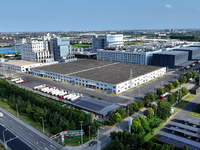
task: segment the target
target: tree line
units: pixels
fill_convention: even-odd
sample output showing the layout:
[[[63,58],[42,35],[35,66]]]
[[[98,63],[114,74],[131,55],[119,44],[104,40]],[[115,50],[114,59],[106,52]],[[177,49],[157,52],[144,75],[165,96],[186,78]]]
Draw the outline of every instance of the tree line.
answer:
[[[3,101],[9,104],[12,109],[16,110],[16,104],[18,105],[18,109],[19,113],[27,116],[31,119],[36,122],[40,122],[42,123],[41,117],[45,118],[44,119],[45,128],[49,128],[52,134],[56,134],[66,129],[71,130],[81,129],[80,122],[78,121],[83,121],[83,128],[85,133],[88,134],[89,126],[93,126],[89,129],[91,130],[91,134],[96,134],[97,130],[99,126],[98,122],[94,121],[92,124],[92,119],[91,114],[88,114],[80,110],[72,108],[70,108],[66,106],[63,107],[59,104],[52,101],[46,100],[48,99],[37,94],[27,90],[23,89],[4,80],[0,79],[0,96]]]

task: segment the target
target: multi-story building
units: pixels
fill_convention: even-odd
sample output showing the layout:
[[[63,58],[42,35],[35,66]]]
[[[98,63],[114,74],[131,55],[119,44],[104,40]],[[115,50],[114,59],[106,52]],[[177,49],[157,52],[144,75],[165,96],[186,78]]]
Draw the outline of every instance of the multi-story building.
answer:
[[[97,49],[104,49],[108,47],[112,47],[123,46],[123,34],[112,35],[108,34],[109,35],[93,35],[92,40],[92,50],[93,52],[97,52]]]
[[[71,55],[71,50],[70,39],[66,37],[62,37],[62,38],[57,37],[52,39],[51,40],[49,43],[50,51],[53,52],[55,62],[56,61],[60,61],[62,60],[74,58],[74,55]]]
[[[22,39],[21,42],[21,52],[22,60],[45,63],[55,61],[53,60],[63,62],[76,60],[74,57],[74,55],[71,55],[71,49],[70,42],[69,38],[63,37],[61,38],[53,36],[50,36],[50,34],[46,34],[48,35],[41,38],[34,39],[32,38],[26,39]]]
[[[114,61],[118,62],[122,62],[136,64],[146,65],[150,65],[152,64],[151,60],[153,56],[154,53],[157,53],[161,51],[162,50],[154,51],[145,51],[127,52],[123,50],[121,51],[117,50],[111,51],[113,50],[105,50],[99,49],[101,50],[97,50],[97,60]]]
[[[48,47],[48,41],[45,41],[41,39],[32,39],[28,38],[30,39],[22,39],[21,42],[20,47],[21,45],[21,56],[22,60],[30,61],[35,62],[49,62],[54,61],[53,55],[50,51]]]

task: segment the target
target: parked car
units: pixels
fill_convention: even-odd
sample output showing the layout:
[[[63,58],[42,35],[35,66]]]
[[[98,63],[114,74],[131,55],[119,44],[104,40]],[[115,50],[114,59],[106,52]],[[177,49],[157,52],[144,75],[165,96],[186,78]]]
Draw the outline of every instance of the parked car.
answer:
[[[93,146],[93,145],[97,144],[97,141],[93,141],[91,142],[90,142],[89,146]]]

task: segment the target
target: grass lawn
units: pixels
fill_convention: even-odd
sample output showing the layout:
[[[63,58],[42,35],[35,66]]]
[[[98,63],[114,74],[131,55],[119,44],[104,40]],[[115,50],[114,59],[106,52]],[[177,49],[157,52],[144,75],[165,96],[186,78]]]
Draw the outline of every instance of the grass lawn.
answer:
[[[158,143],[160,144],[162,143],[157,140],[162,136],[158,134],[154,134],[156,135],[151,135],[148,140],[150,140],[154,143]]]
[[[71,48],[80,48],[78,47],[83,48],[87,48],[92,47],[92,44],[75,44],[71,46],[73,47]]]
[[[125,40],[124,45],[132,45],[137,44],[137,41],[126,41]]]
[[[200,104],[199,104],[194,108],[196,109],[194,109],[190,112],[190,116],[191,115],[195,117],[199,117],[200,119]]]
[[[80,146],[81,144],[81,137],[69,137],[65,136],[65,144],[69,146]],[[83,144],[89,141],[89,137],[85,135],[83,135]]]
[[[190,94],[186,97],[180,102],[174,106],[174,107],[178,109],[178,111],[182,108],[193,99],[198,95]]]

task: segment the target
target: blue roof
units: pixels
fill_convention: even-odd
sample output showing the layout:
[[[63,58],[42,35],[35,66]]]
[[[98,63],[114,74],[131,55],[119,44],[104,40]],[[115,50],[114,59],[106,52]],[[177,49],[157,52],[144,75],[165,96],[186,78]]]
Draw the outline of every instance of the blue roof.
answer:
[[[195,125],[200,125],[200,122],[198,121],[193,120],[185,118],[180,118],[180,120],[186,121],[190,123],[197,124]]]
[[[181,128],[182,128],[195,132],[200,133],[200,129],[190,126],[179,123],[175,123],[174,126]]]
[[[167,144],[174,145],[176,147],[180,147],[182,148],[187,145],[189,149],[194,150],[200,150],[200,143],[199,143],[189,140],[188,139],[173,135],[168,133],[164,133],[158,140],[159,141]]]

